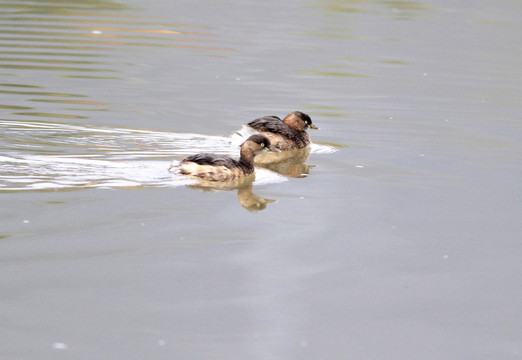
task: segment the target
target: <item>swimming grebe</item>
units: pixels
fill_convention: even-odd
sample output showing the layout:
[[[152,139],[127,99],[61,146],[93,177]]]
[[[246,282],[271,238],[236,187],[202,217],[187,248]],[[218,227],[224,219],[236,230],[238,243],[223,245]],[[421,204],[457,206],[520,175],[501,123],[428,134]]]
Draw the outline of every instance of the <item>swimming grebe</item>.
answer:
[[[305,129],[318,129],[312,122],[311,118],[306,114],[299,111],[294,111],[286,116],[283,120],[276,116],[267,116],[254,120],[250,122],[232,136],[233,143],[237,137],[241,138],[257,132],[267,137],[273,146],[281,150],[285,150],[301,149],[307,147],[311,142],[310,136]]]
[[[169,171],[177,171],[181,174],[188,175],[209,181],[228,181],[251,175],[254,171],[254,158],[256,154],[264,150],[273,151],[278,151],[271,144],[268,138],[260,134],[256,134],[249,137],[241,146],[239,160],[214,154],[203,153],[190,156],[184,159],[176,165],[172,165]]]

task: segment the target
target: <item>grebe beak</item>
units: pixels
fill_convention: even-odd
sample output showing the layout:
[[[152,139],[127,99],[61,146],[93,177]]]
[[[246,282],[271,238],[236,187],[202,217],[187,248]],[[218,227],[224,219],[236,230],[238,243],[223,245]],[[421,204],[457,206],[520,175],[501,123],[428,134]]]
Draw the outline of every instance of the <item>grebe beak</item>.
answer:
[[[316,126],[312,124],[310,124],[309,123],[308,128],[313,129],[318,129],[316,130],[320,129]]]
[[[272,145],[268,146],[270,147],[266,147],[264,148],[268,151],[278,152],[281,152],[281,150],[277,148]]]

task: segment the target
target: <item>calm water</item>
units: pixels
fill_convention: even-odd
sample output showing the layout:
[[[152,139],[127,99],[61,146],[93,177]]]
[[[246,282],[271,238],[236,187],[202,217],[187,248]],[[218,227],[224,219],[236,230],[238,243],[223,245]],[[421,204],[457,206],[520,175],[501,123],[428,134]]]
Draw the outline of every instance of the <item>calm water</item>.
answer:
[[[0,0],[0,359],[488,359],[522,359],[522,253],[520,216],[522,208],[522,47],[522,2],[509,0],[462,2],[443,0],[410,1],[308,0],[248,2],[182,1],[154,1]],[[294,109],[307,112],[321,129],[312,133],[313,147],[291,159],[278,158],[276,164],[258,166],[255,182],[237,188],[208,189],[167,172],[170,162],[201,151],[236,155],[228,137],[245,122],[264,115],[283,116]]]

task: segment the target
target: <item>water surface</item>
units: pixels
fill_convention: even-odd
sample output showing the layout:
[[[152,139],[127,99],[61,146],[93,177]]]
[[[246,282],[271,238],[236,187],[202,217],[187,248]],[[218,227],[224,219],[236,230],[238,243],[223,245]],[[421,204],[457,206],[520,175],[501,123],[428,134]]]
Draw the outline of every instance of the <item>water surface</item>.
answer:
[[[437,0],[415,1],[293,1],[289,2],[133,1],[0,1],[0,291],[0,357],[8,359],[33,358],[162,359],[182,358],[325,359],[518,359],[522,352],[520,265],[521,155],[521,3],[507,0],[478,0],[471,4]],[[314,144],[309,153],[271,165],[259,164],[255,181],[241,188],[208,190],[167,172],[170,162],[203,150],[236,156],[228,137],[245,122],[264,115],[283,116],[294,109],[306,112],[321,129],[311,133]]]

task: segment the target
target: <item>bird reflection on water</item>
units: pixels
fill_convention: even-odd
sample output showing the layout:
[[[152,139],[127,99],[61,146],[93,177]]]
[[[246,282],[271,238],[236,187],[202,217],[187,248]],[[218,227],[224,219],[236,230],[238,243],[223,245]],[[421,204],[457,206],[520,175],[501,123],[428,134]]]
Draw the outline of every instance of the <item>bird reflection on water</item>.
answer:
[[[194,189],[206,191],[228,191],[237,190],[238,201],[245,209],[252,212],[266,209],[269,204],[277,202],[275,199],[268,199],[254,193],[253,190],[256,180],[256,174],[261,181],[266,178],[276,176],[282,179],[281,174],[285,177],[300,178],[306,177],[314,166],[305,164],[312,150],[308,147],[303,149],[281,152],[262,153],[255,158],[256,172],[246,177],[225,182],[220,182],[204,180],[199,180],[195,183],[187,185]]]
[[[239,203],[247,210],[252,212],[266,209],[267,205],[278,201],[273,199],[268,199],[254,193],[253,190],[253,184],[255,180],[255,173],[246,177],[225,182],[220,182],[201,180],[194,184],[187,185],[191,188],[204,191],[228,191],[237,190],[237,195]]]
[[[311,151],[310,147],[276,153],[264,153],[257,156],[255,162],[256,166],[276,172],[287,177],[300,178],[308,176],[314,165],[308,165],[304,163],[309,159]]]

